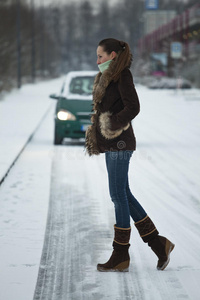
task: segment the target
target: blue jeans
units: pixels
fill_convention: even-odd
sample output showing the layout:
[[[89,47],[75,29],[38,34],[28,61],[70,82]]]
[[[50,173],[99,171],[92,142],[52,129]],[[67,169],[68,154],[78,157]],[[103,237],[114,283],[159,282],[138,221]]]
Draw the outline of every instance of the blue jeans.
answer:
[[[111,199],[114,202],[116,221],[116,226],[122,228],[130,228],[130,215],[135,222],[142,220],[147,214],[143,208],[140,204],[132,194],[129,187],[128,178],[128,172],[130,159],[134,151],[117,151],[113,152],[109,151],[105,153],[107,172],[108,172],[109,188]]]

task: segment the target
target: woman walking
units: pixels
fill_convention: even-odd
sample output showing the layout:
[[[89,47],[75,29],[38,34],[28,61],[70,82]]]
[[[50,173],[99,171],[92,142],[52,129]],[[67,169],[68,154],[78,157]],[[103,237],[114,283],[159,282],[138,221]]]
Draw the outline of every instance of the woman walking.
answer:
[[[133,79],[130,70],[132,60],[132,56],[128,43],[111,38],[101,40],[97,48],[97,63],[100,71],[97,75],[95,79],[93,91],[93,113],[91,119],[92,124],[88,129],[86,133],[86,149],[89,155],[97,155],[101,153],[105,153],[105,157],[109,183],[109,192],[115,208],[116,223],[114,226],[114,232],[113,251],[111,257],[106,263],[97,265],[98,271],[128,271],[130,260],[128,250],[131,230],[130,223],[130,216],[134,221],[137,229],[144,242],[147,243],[157,256],[158,258],[157,270],[164,270],[169,263],[170,253],[174,249],[174,244],[170,242],[166,237],[160,236],[154,224],[143,208],[130,191],[128,177],[129,162],[134,150],[136,149],[136,142],[131,122],[139,112],[140,108],[138,97],[133,83]]]

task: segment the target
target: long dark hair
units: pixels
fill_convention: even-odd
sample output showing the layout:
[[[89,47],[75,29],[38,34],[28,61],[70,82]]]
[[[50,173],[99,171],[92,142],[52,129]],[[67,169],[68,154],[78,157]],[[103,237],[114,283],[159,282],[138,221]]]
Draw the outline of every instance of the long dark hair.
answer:
[[[100,41],[98,46],[104,47],[103,48],[103,50],[109,54],[113,51],[117,53],[117,65],[115,70],[115,74],[113,76],[113,80],[116,81],[118,80],[121,72],[124,68],[129,67],[130,67],[132,60],[132,55],[130,51],[130,47],[129,47],[128,43],[112,38],[108,38]]]

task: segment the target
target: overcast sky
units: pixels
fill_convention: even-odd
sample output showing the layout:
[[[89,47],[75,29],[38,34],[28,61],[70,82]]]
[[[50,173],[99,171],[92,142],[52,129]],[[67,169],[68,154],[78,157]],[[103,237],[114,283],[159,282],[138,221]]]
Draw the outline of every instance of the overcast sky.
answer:
[[[28,2],[26,3],[31,3],[31,1],[33,1],[35,5],[51,5],[51,3],[54,7],[55,5],[59,6],[63,4],[72,3],[79,3],[87,1],[85,0],[25,0]],[[123,0],[89,0],[94,7],[95,5],[95,7],[102,3],[103,1],[107,1],[108,4],[112,6],[120,2],[123,2]],[[188,0],[173,0],[176,2],[184,3],[188,2]],[[143,1],[145,4],[145,0],[129,0],[132,1]],[[164,0],[160,0],[158,2],[162,1]]]
[[[58,5],[58,6],[64,3],[66,4],[69,3],[78,3],[85,2],[85,0],[33,0],[36,5],[47,5],[51,4]],[[100,3],[105,0],[89,0],[92,4],[99,3]],[[108,3],[111,4],[111,5],[116,3],[120,1],[118,0],[107,0]],[[32,0],[25,0],[29,3],[31,3]],[[134,1],[136,0],[132,0]]]

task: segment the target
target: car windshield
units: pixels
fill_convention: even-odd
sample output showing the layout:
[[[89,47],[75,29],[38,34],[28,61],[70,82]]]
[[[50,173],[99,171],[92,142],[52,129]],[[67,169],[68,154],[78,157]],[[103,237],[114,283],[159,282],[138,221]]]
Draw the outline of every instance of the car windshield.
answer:
[[[84,95],[88,95],[92,94],[92,92],[94,81],[94,77],[92,76],[87,76],[83,77],[79,76],[81,77],[76,77],[72,78],[71,82],[70,83],[69,89],[70,93],[75,94]]]

